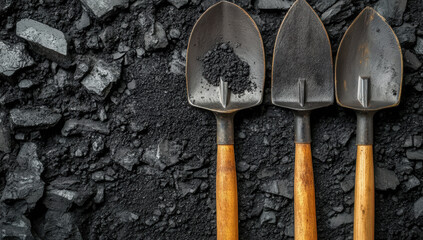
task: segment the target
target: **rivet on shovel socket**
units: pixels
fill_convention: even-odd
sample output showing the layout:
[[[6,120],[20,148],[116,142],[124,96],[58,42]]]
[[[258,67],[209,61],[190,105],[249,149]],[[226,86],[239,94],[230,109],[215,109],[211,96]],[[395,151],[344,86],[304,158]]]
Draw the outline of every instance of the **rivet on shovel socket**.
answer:
[[[260,33],[252,18],[242,9],[233,3],[225,2],[219,2],[208,9],[197,21],[192,31],[188,45],[186,71],[187,89],[188,100],[191,105],[213,111],[217,120],[217,152],[216,188],[217,240],[233,240],[238,239],[238,214],[236,176],[234,153],[234,136],[233,118],[236,111],[261,104],[263,92],[265,73],[264,49]],[[215,47],[217,43],[224,43],[236,45],[234,52],[239,58],[248,63],[250,71],[249,78],[256,88],[238,95],[228,89],[228,83],[221,78],[218,86],[210,85],[202,75],[203,69],[201,59],[207,52]]]
[[[344,35],[342,39],[338,50],[335,67],[335,84],[336,98],[339,105],[356,110],[357,116],[357,158],[356,167],[354,213],[354,240],[365,240],[374,239],[374,189],[373,144],[373,116],[377,110],[395,106],[399,104],[401,92],[403,68],[402,55],[398,39],[392,29],[378,12],[367,6],[353,22]]]
[[[331,105],[334,99],[333,86],[333,76],[332,53],[329,39],[323,24],[317,15],[307,2],[303,0],[297,0],[288,12],[282,23],[277,36],[274,51],[272,73],[272,101],[275,105],[295,110],[295,154],[294,195],[295,239],[317,239],[315,200],[314,184],[311,153],[310,110]]]

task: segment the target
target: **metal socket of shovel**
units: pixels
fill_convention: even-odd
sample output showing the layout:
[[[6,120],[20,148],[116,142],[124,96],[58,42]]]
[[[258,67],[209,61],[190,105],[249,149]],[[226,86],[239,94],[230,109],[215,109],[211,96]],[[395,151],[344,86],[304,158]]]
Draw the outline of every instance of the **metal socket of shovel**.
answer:
[[[374,187],[373,144],[373,116],[377,110],[397,106],[400,100],[403,69],[402,54],[398,39],[392,29],[374,9],[366,7],[353,22],[344,35],[342,39],[338,50],[335,67],[335,82],[336,98],[339,105],[356,110],[357,116],[357,128],[356,132],[357,150],[355,185],[354,228],[354,240],[365,240],[374,239],[374,215],[375,207],[374,198],[375,192]]]
[[[216,183],[217,240],[233,240],[238,239],[238,213],[237,192],[236,173],[234,153],[234,134],[233,117],[238,110],[252,107],[260,104],[262,100],[265,74],[265,65],[264,48],[260,32],[251,17],[241,8],[233,3],[225,2],[220,2],[207,9],[198,20],[193,29],[189,41],[187,54],[186,75],[188,101],[193,106],[213,111],[217,120],[217,158]],[[228,42],[238,46],[233,50],[242,60],[247,62],[250,67],[249,79],[257,86],[251,91],[247,91],[242,94],[234,94],[228,88],[228,84],[222,81],[219,86],[215,87],[207,82],[202,75],[202,64],[200,60],[207,52],[215,47],[217,43]]]
[[[314,109],[332,105],[334,100],[333,85],[333,69],[331,45],[325,28],[319,17],[305,0],[297,0],[288,12],[281,25],[277,36],[274,49],[272,73],[272,101],[275,105],[295,110],[295,159],[294,182],[294,199],[295,239],[317,239],[317,234],[314,185],[311,150],[310,111]]]

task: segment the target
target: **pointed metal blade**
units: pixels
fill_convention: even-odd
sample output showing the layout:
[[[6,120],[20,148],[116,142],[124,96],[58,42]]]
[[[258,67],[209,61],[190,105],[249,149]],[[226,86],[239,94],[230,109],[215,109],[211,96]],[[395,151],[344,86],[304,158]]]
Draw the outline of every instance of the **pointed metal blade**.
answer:
[[[338,50],[335,69],[335,84],[336,96],[338,104],[342,106],[359,110],[375,110],[395,106],[399,104],[402,83],[403,67],[401,48],[398,40],[392,29],[386,22],[384,18],[377,13],[373,8],[366,7],[353,22],[344,35]]]
[[[304,0],[297,0],[288,12],[283,21],[280,27],[275,44],[273,61],[272,76],[272,101],[275,105],[289,108],[297,110],[309,110],[326,106],[332,104],[334,99],[333,86],[333,72],[332,55],[330,43],[327,33],[323,24],[320,19],[308,3]]]

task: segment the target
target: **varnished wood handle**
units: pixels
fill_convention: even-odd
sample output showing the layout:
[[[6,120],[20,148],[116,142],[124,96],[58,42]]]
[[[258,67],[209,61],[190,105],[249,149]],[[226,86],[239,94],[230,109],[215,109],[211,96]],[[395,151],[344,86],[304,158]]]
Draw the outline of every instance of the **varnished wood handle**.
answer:
[[[375,204],[374,199],[375,195],[374,180],[373,151],[372,145],[357,145],[356,177],[355,175],[355,193],[354,216],[354,240],[374,240],[374,230]]]
[[[311,149],[310,143],[296,143],[295,156],[294,191],[294,202],[295,234],[295,240],[316,240],[317,238],[316,213],[315,202],[315,195],[313,171]]]
[[[217,145],[217,158],[216,181],[216,199],[217,221],[217,240],[238,240],[238,212],[237,189],[237,183],[235,162],[234,147],[233,145]]]

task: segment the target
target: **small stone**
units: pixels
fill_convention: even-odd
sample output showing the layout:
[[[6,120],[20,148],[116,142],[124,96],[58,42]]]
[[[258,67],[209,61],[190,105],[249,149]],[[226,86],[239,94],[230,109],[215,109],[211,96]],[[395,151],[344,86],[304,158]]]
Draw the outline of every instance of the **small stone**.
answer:
[[[146,50],[149,51],[157,49],[161,49],[167,47],[168,43],[165,30],[163,26],[160,22],[157,22],[153,25],[152,25],[144,37],[145,45]]]
[[[68,52],[68,44],[64,34],[60,31],[42,23],[29,19],[22,19],[17,23],[16,28],[16,35],[28,41],[35,51],[58,63],[61,63],[65,65],[69,65]]]
[[[420,198],[415,202],[413,207],[414,215],[415,219],[417,219],[422,216],[423,216],[423,197]]]
[[[380,0],[376,3],[375,8],[375,10],[379,13],[385,18],[393,25],[401,25],[403,21],[403,14],[406,8],[407,2],[407,0]]]
[[[289,188],[288,181],[286,180],[274,180],[267,183],[265,183],[260,186],[260,190],[261,190],[264,192],[278,195],[291,199],[293,198],[293,190],[290,186]]]
[[[96,204],[99,204],[103,202],[104,200],[104,195],[105,189],[103,185],[98,185],[97,188],[96,194],[93,199]]]
[[[78,30],[82,30],[90,26],[91,22],[91,21],[87,12],[85,11],[83,11],[81,16],[80,19],[75,22],[75,26]]]
[[[65,123],[61,131],[61,132],[63,136],[67,136],[84,133],[85,132],[89,132],[98,133],[106,135],[110,134],[110,131],[107,125],[101,122],[85,119],[80,120],[74,119],[70,119],[65,122]]]
[[[410,149],[406,151],[406,155],[408,159],[413,160],[423,160],[423,149],[413,150]]]
[[[292,238],[294,237],[294,224],[291,223],[287,226],[286,227],[284,231],[284,235]]]
[[[98,60],[89,74],[82,80],[82,84],[87,90],[96,94],[102,98],[106,98],[113,84],[113,83],[117,82],[120,77],[121,71],[121,66],[114,64],[109,64],[101,60]]]
[[[62,88],[64,88],[74,86],[74,84],[72,81],[70,73],[60,68],[54,77],[54,81],[57,87]]]
[[[173,5],[177,8],[178,8],[178,9],[187,4],[188,4],[189,0],[166,0]]]
[[[80,80],[87,74],[90,69],[90,66],[85,62],[78,62],[74,73],[74,80],[80,81],[78,80]]]
[[[336,216],[329,219],[330,227],[330,228],[335,229],[342,225],[347,224],[353,223],[353,220],[354,218],[352,214],[343,213],[336,215]]]
[[[349,173],[340,184],[341,188],[345,193],[350,191],[354,188],[355,182],[355,178],[354,173]]]
[[[178,39],[180,37],[181,33],[178,29],[172,28],[169,32],[169,36],[174,39]]]
[[[181,193],[181,196],[184,197],[189,194],[193,194],[196,193],[199,188],[201,184],[201,180],[197,179],[193,179],[188,182],[178,182],[177,186]]]
[[[115,29],[111,26],[107,26],[99,36],[105,48],[109,49],[113,47],[115,42],[119,39],[119,35],[116,34]]]
[[[411,69],[412,70],[416,71],[420,68],[422,64],[415,54],[408,50],[405,50],[404,56],[405,66]]]
[[[137,57],[140,58],[143,56],[144,56],[145,52],[146,51],[142,48],[137,48],[136,51]]]
[[[10,112],[10,116],[11,122],[14,128],[29,128],[46,129],[54,126],[58,123],[62,116],[59,114],[54,112],[50,109],[46,107],[42,106],[43,107],[39,107],[20,109],[12,109]]]
[[[127,87],[129,90],[133,90],[136,89],[137,85],[135,80],[130,81],[127,85]]]
[[[316,10],[320,11],[318,12],[323,12],[333,5],[336,1],[337,0],[328,0],[324,1],[318,1],[315,6]]]
[[[119,148],[113,157],[113,160],[123,167],[129,171],[132,171],[134,165],[138,164],[141,156],[141,152],[137,150],[133,150],[126,148]]]
[[[260,214],[260,218],[259,220],[261,225],[265,224],[263,223],[268,223],[275,224],[276,222],[276,215],[274,211],[263,211],[261,215]]]
[[[97,18],[101,18],[106,17],[111,13],[114,8],[123,7],[128,7],[129,0],[81,0],[82,4],[94,13],[94,14]]]
[[[27,80],[25,79],[21,81],[20,81],[18,85],[19,87],[19,88],[23,89],[27,89],[31,88],[34,84],[31,80]]]
[[[257,0],[257,1],[256,5],[258,9],[271,10],[275,10],[279,9],[283,10],[287,10],[290,8],[294,1],[290,0]]]
[[[103,171],[98,171],[94,172],[91,176],[91,179],[95,181],[96,182],[100,182],[105,180],[105,172]]]
[[[419,135],[415,136],[413,138],[413,143],[414,147],[419,148],[421,145],[422,147],[423,140],[423,136]]]
[[[0,40],[0,77],[11,77],[14,73],[27,67],[31,66],[35,63],[31,56],[26,52],[24,44],[20,43],[13,45],[7,43]]]
[[[118,219],[119,222],[124,223],[133,222],[139,219],[139,216],[131,212],[127,211],[121,211],[123,212],[118,212],[116,215]]]
[[[407,136],[403,145],[404,148],[411,147],[413,146],[413,137],[411,136]]]
[[[410,176],[408,180],[404,183],[404,191],[407,192],[420,185],[420,180],[416,177],[413,175],[411,176]]]
[[[375,170],[375,188],[378,190],[382,190],[384,191],[389,189],[394,190],[395,190],[400,183],[397,176],[396,176],[395,172],[384,168],[380,168],[376,167]]]
[[[178,50],[173,51],[172,60],[170,63],[170,72],[177,75],[184,75],[185,73],[185,59],[181,57],[181,55]]]
[[[423,55],[423,38],[419,37],[418,36],[416,46],[414,48],[414,52],[415,50],[416,54]]]
[[[416,34],[415,36],[416,27],[408,23],[405,23],[400,26],[395,28],[394,29],[394,30],[396,34],[401,45],[409,45],[407,46],[413,45],[416,41]]]

